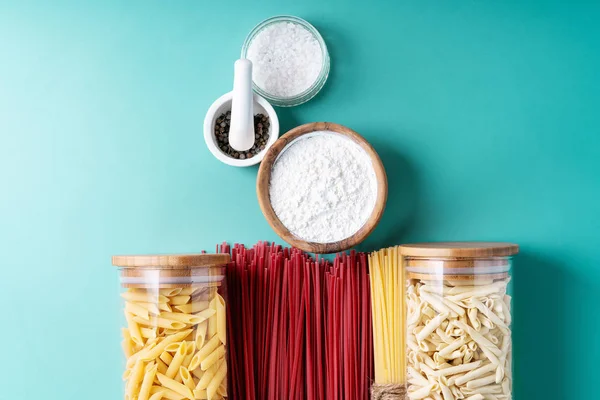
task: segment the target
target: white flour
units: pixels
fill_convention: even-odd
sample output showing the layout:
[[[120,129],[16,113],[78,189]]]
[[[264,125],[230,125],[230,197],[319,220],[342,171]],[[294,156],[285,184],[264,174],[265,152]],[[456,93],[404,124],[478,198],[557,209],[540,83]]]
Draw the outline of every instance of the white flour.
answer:
[[[270,184],[270,199],[274,210],[280,220],[293,234],[304,240],[321,243],[328,243],[342,240],[356,233],[365,223],[373,211],[377,195],[377,184],[375,172],[370,159],[366,152],[357,144],[351,140],[333,132],[321,131],[301,138],[293,142],[282,152],[272,168]]]
[[[273,95],[281,97],[289,97],[297,95],[310,88],[317,79],[321,71],[323,59],[322,50],[319,43],[312,33],[299,24],[288,22],[281,22],[269,26],[260,31],[250,44],[247,53],[247,58],[253,62],[253,80],[261,89]]]

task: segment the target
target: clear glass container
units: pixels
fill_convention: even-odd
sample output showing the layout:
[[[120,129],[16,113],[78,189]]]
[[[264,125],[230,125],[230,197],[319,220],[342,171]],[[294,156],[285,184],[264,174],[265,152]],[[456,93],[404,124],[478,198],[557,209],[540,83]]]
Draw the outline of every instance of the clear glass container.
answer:
[[[227,316],[226,312],[225,267],[231,257],[227,254],[184,254],[175,255],[113,256],[113,265],[119,266],[121,295],[123,302],[124,321],[122,346],[125,358],[123,395],[125,400],[174,399],[223,399],[227,397]]]
[[[472,242],[468,243],[429,243],[400,246],[407,281],[406,298],[406,336],[407,388],[408,397],[412,399],[436,398],[443,399],[510,399],[512,394],[511,286],[510,279],[512,256],[518,252],[518,246],[514,244]]]
[[[327,47],[322,37],[315,27],[308,22],[298,17],[286,15],[270,17],[261,22],[253,28],[246,38],[241,51],[241,58],[247,58],[249,48],[251,43],[262,30],[272,25],[285,22],[294,23],[300,25],[310,32],[320,45],[322,53],[322,65],[320,73],[314,83],[306,90],[296,95],[289,97],[281,97],[270,93],[253,82],[253,87],[255,92],[269,101],[272,105],[283,107],[287,107],[299,105],[308,101],[318,94],[327,80],[330,69],[330,59]]]

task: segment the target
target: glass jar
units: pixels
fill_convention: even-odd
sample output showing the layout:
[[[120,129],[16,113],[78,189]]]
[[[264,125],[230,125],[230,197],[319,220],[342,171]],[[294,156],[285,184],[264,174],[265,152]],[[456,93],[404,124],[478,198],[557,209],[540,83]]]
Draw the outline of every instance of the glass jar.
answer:
[[[252,29],[246,38],[241,51],[241,58],[247,58],[250,45],[260,32],[266,28],[278,23],[293,23],[301,26],[311,33],[319,44],[322,55],[322,63],[320,72],[313,84],[301,93],[288,97],[283,97],[273,94],[262,88],[253,81],[253,87],[255,92],[269,101],[272,105],[283,107],[289,107],[302,104],[310,100],[319,93],[326,82],[330,71],[330,59],[327,47],[323,38],[316,28],[308,22],[301,18],[288,15],[277,16],[271,17],[261,22]]]
[[[124,395],[125,400],[192,399],[222,399],[227,397],[227,337],[226,294],[224,286],[225,266],[231,258],[228,254],[185,254],[173,255],[115,256],[112,264],[119,267],[125,326],[122,330],[123,339],[122,346],[126,360],[123,378],[125,382]]]
[[[400,246],[407,281],[406,296],[406,329],[407,391],[409,399],[511,399],[512,393],[511,297],[510,283],[511,257],[518,252],[518,245],[504,243],[457,242],[453,243],[427,243]]]

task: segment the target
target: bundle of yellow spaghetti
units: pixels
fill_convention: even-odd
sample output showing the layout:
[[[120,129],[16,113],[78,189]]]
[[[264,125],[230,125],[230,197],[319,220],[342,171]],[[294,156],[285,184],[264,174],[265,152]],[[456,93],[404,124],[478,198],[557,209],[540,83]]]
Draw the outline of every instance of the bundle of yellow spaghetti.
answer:
[[[405,381],[405,334],[404,330],[405,298],[405,283],[404,274],[398,247],[391,247],[374,252],[369,255],[369,261],[373,331],[375,380],[372,389],[372,398],[394,398],[390,393],[398,394],[398,399],[403,398],[403,393]]]

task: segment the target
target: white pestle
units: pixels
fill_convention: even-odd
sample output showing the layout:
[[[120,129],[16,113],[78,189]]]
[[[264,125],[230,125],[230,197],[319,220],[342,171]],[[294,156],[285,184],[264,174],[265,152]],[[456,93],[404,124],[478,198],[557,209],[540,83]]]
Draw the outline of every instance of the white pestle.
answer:
[[[229,137],[229,143],[234,150],[241,151],[247,151],[253,147],[255,140],[253,106],[252,75],[252,62],[246,59],[238,59],[234,65],[234,82],[232,96],[232,104]]]

